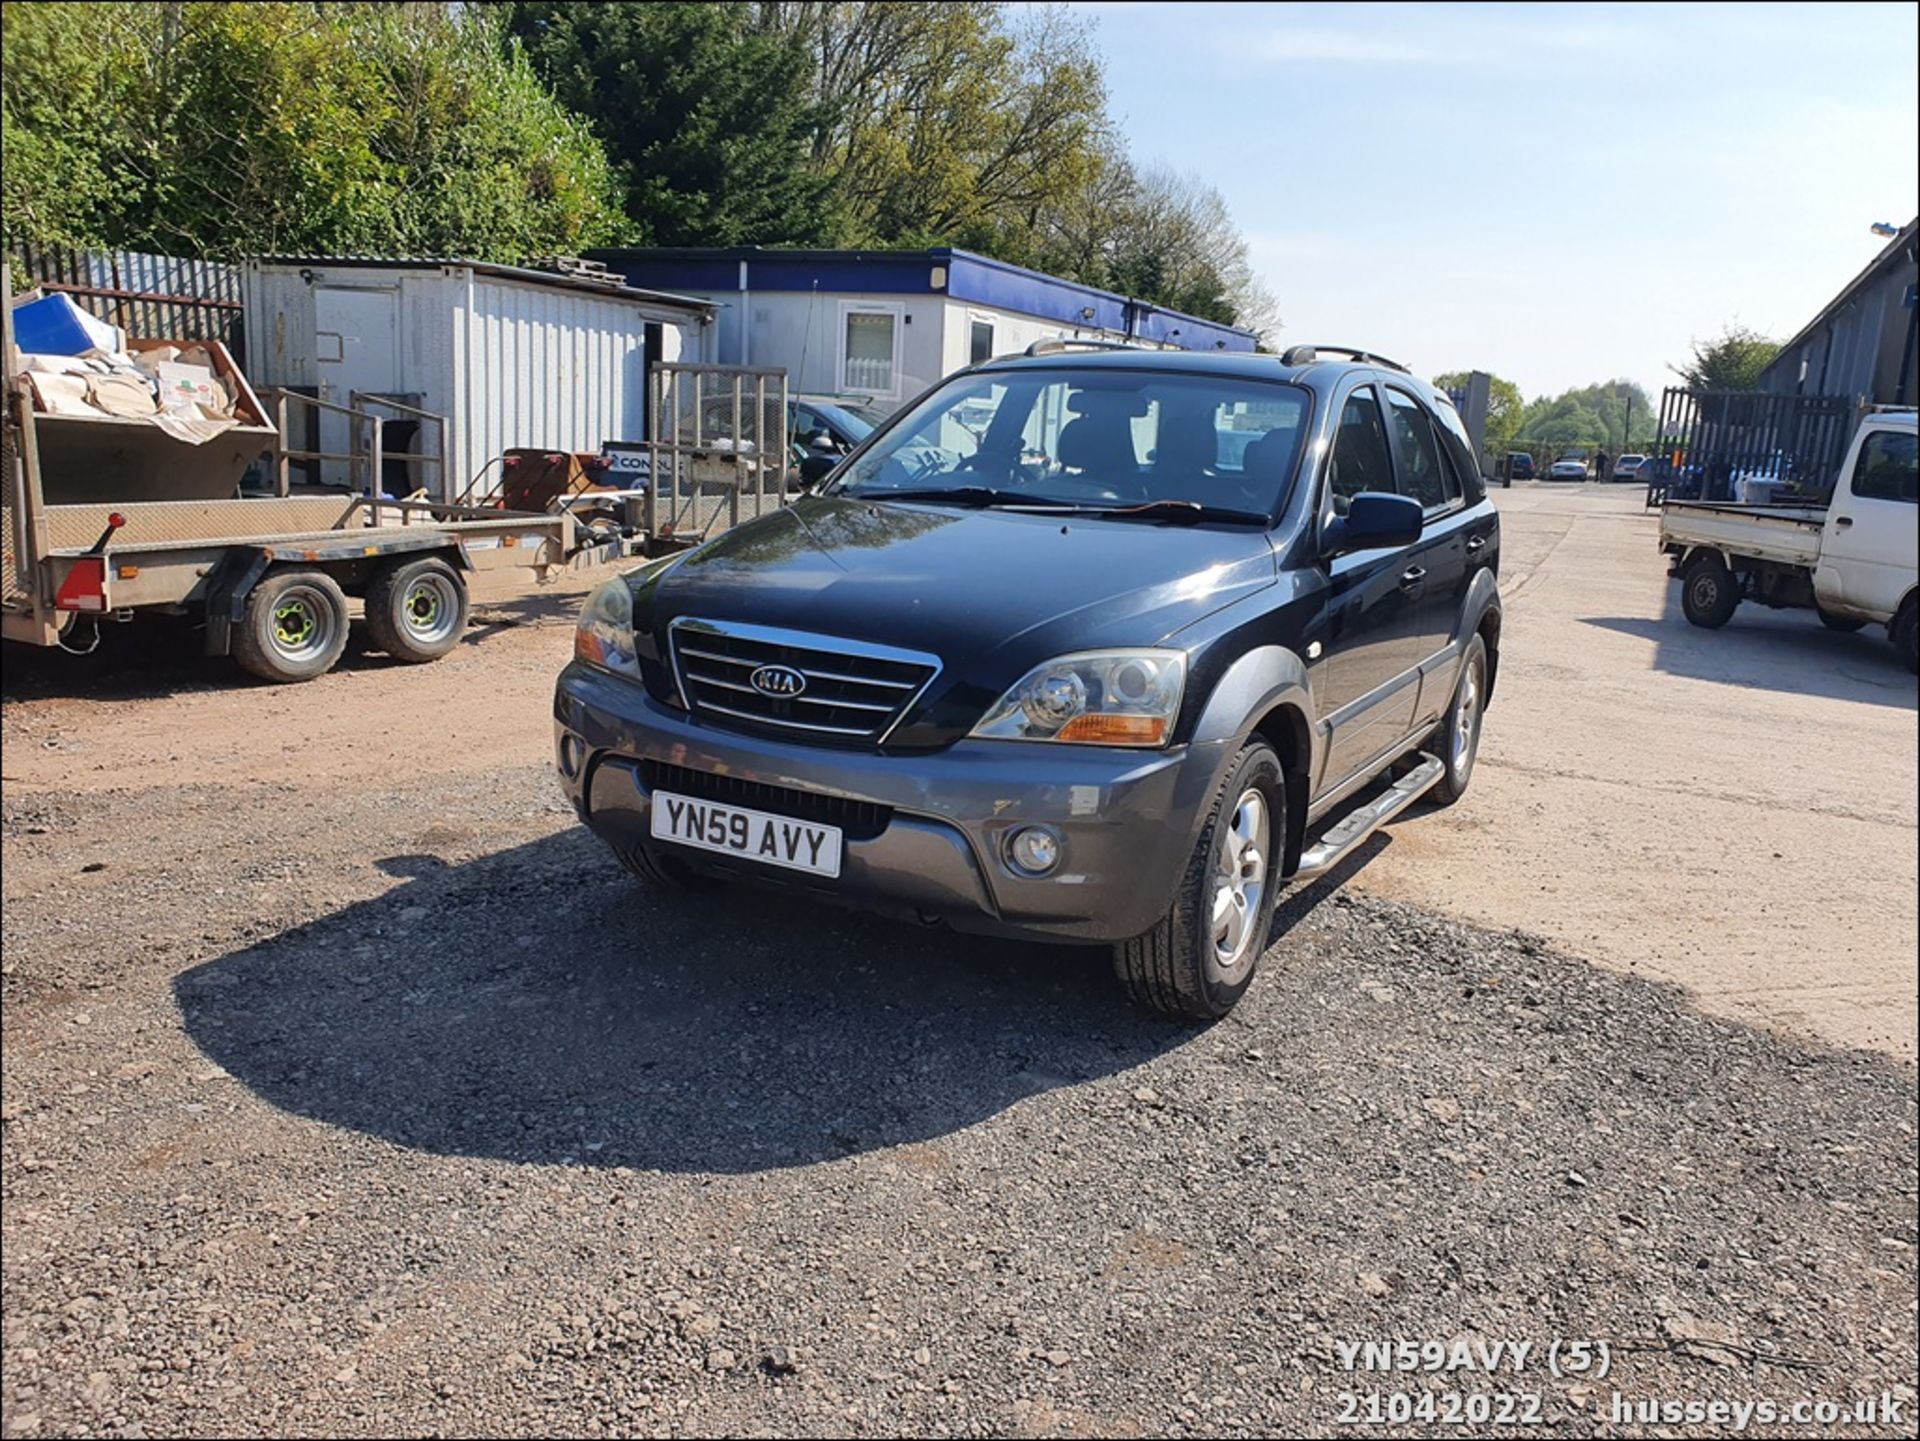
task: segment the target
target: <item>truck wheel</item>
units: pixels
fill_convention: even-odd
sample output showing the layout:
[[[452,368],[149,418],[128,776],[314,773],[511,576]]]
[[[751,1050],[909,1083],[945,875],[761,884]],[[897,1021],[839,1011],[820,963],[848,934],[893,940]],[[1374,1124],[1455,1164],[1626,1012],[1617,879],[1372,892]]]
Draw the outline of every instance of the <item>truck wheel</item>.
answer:
[[[331,669],[342,654],[348,637],[348,619],[345,595],[337,583],[321,570],[293,569],[267,575],[248,595],[244,615],[232,638],[232,653],[243,669],[260,678],[277,684],[311,680]]]
[[[1866,622],[1830,612],[1816,603],[1815,609],[1822,624],[1830,630],[1845,634],[1857,632]]]
[[[1920,671],[1920,602],[1911,596],[1903,605],[1890,627],[1890,636],[1897,652],[1910,670]]]
[[[1705,628],[1720,628],[1731,618],[1740,601],[1739,583],[1718,552],[1709,551],[1689,562],[1681,578],[1683,611],[1690,624]]]
[[[1487,654],[1484,639],[1478,633],[1471,638],[1464,656],[1454,698],[1438,736],[1438,754],[1445,767],[1444,775],[1428,794],[1439,804],[1450,805],[1462,797],[1468,786],[1477,756],[1486,691]]]
[[[381,567],[368,585],[365,604],[368,629],[377,648],[399,661],[412,664],[433,661],[456,647],[468,621],[468,593],[461,576],[443,560],[429,557]]]
[[[1213,1021],[1227,1014],[1247,989],[1264,948],[1275,905],[1278,858],[1284,846],[1285,803],[1279,761],[1269,746],[1257,741],[1245,746],[1228,770],[1168,912],[1150,931],[1115,947],[1116,972],[1135,1002],[1147,1010],[1181,1021]]]

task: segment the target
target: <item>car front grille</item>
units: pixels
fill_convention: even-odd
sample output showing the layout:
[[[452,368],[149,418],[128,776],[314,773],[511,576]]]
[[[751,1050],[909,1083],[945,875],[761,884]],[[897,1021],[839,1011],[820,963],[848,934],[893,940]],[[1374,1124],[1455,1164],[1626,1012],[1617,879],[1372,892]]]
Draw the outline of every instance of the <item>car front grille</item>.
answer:
[[[839,827],[848,841],[872,840],[882,834],[890,823],[894,812],[889,806],[789,788],[643,759],[641,763],[641,778],[650,791],[663,791],[714,803],[764,811],[802,821]]]
[[[877,745],[940,670],[937,656],[783,629],[681,618],[670,627],[673,658],[685,700],[694,713],[719,725],[775,733],[816,744]]]

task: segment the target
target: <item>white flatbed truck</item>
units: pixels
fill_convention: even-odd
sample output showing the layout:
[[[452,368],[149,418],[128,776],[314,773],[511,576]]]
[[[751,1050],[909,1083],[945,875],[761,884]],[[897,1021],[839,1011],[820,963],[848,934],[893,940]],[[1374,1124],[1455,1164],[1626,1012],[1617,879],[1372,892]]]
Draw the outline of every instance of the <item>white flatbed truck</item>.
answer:
[[[1744,599],[1775,608],[1810,607],[1835,631],[1854,631],[1870,624],[1885,625],[1896,649],[1910,667],[1920,671],[1920,620],[1915,578],[1920,557],[1920,495],[1916,488],[1916,412],[1911,409],[1871,410],[1859,423],[1827,505],[1766,505],[1673,501],[1662,504],[1659,545],[1670,558],[1670,573],[1680,578],[1682,609],[1690,623],[1712,629],[1726,624]]]

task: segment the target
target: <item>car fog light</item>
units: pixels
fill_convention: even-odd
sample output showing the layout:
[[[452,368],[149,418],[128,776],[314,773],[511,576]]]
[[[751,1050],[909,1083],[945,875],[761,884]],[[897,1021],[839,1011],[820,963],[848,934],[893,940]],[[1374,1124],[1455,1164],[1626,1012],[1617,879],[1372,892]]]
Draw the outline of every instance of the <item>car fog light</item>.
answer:
[[[562,734],[558,748],[558,764],[563,775],[568,779],[574,779],[579,771],[582,759],[583,745],[579,738],[568,731]]]
[[[1012,832],[1007,843],[1007,854],[1010,864],[1016,871],[1029,876],[1042,876],[1052,871],[1059,863],[1061,852],[1061,840],[1052,832],[1042,827],[1028,826]]]

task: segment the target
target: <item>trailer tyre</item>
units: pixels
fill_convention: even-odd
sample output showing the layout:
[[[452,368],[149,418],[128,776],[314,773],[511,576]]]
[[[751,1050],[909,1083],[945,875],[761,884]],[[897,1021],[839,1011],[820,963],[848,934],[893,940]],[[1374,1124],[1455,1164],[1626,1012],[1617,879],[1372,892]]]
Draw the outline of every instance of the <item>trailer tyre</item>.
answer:
[[[1910,596],[1898,612],[1890,628],[1890,637],[1900,657],[1909,669],[1920,673],[1920,600]]]
[[[398,661],[415,665],[442,657],[457,645],[467,625],[469,602],[468,591],[460,575],[443,560],[431,557],[382,566],[368,585],[365,604],[368,629],[376,647]]]
[[[248,595],[244,615],[233,636],[232,651],[240,666],[259,678],[278,684],[311,680],[333,668],[346,646],[349,625],[345,595],[337,583],[321,570],[291,569],[267,575]]]
[[[1733,614],[1740,601],[1739,583],[1722,556],[1709,550],[1688,563],[1681,578],[1683,611],[1689,622],[1696,626],[1712,629],[1724,626]]]

